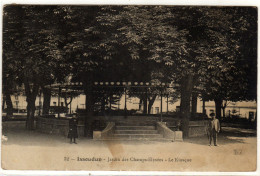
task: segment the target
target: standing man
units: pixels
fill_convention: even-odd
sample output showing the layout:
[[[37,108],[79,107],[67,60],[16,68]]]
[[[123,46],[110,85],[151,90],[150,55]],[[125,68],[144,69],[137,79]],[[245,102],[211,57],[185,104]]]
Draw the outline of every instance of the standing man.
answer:
[[[77,127],[78,122],[76,113],[74,113],[72,117],[69,121],[69,129],[68,138],[70,138],[70,142],[72,145],[72,138],[75,139],[73,140],[75,144],[77,144],[76,142],[76,138],[78,138],[78,134]]]
[[[211,113],[210,116],[211,116],[211,120],[210,120],[208,128],[209,142],[209,146],[211,146],[212,139],[214,142],[214,146],[217,146],[217,133],[219,133],[220,129],[220,124],[218,119],[216,119],[216,117],[215,113]]]

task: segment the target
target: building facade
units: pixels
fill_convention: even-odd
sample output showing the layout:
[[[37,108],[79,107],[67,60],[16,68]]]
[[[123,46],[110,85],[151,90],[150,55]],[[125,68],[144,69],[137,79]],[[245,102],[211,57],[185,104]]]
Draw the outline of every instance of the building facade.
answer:
[[[225,117],[231,117],[237,116],[245,118],[255,117],[257,110],[257,105],[256,101],[243,101],[239,102],[227,102],[227,105],[225,109]],[[162,108],[161,105],[161,97],[157,96],[151,109],[150,114],[161,114],[161,108],[163,113],[170,112],[174,112],[179,111],[180,99],[174,103],[169,102],[166,97],[162,97]],[[130,97],[126,96],[126,102],[125,100],[125,96],[122,96],[119,102],[113,105],[114,110],[119,109],[121,110],[125,108],[125,101],[126,103],[127,110],[134,110],[138,113],[142,113],[144,105],[140,104],[140,99],[136,97]],[[15,113],[25,113],[26,111],[27,104],[26,100],[26,96],[22,95],[12,95],[11,98],[13,105],[14,110],[15,108]],[[78,109],[85,109],[85,98],[86,98],[84,94],[80,94],[79,96],[73,98],[71,103],[68,107],[68,113],[74,113]],[[215,112],[215,105],[214,101],[206,101],[205,104],[206,114],[209,116],[210,113]],[[36,114],[41,114],[42,110],[43,102],[43,96],[38,96],[35,103],[36,107]],[[197,112],[202,114],[203,110],[203,104],[202,100],[198,98],[197,101]],[[50,106],[58,106],[58,96],[52,96],[51,99]],[[65,103],[64,98],[60,98],[60,106],[64,107]],[[6,108],[6,104],[4,104],[4,108]],[[223,117],[223,110],[222,112],[221,112]]]

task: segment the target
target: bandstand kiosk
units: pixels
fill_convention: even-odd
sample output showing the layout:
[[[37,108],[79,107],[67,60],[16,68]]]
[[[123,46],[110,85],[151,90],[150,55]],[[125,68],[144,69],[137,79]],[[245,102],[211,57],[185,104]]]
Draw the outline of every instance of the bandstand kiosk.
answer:
[[[107,139],[115,133],[116,124],[124,121],[124,123],[140,123],[141,120],[143,124],[155,124],[155,129],[160,133],[163,138],[168,138],[171,140],[177,139],[182,140],[182,133],[178,130],[180,130],[180,121],[179,117],[173,119],[168,113],[168,100],[169,94],[167,89],[172,88],[178,87],[178,84],[174,83],[148,82],[93,82],[93,89],[92,93],[101,95],[101,97],[105,93],[110,96],[120,93],[121,97],[124,97],[124,114],[114,114],[101,112],[104,114],[102,115],[98,114],[92,117],[92,124],[90,124],[91,128],[85,125],[85,121],[88,117],[83,113],[78,113],[79,120],[78,129],[79,137],[86,136],[86,128],[90,128],[93,133],[92,135],[86,137],[97,139]],[[129,114],[127,108],[127,95],[132,93],[137,94],[150,95],[154,92],[150,92],[151,88],[156,89],[156,93],[160,98],[160,114],[155,116],[149,115],[145,115],[140,116]],[[36,127],[38,131],[51,134],[60,134],[66,136],[68,133],[70,114],[68,114],[62,118],[59,112],[56,117],[52,115],[44,115],[38,118],[36,122]],[[53,84],[48,86],[52,91],[58,92],[58,106],[60,106],[60,100],[62,92],[71,91],[75,91],[79,93],[83,93],[83,85],[80,81],[76,83]],[[191,136],[205,135],[206,121],[194,122],[196,123],[191,122],[190,131]],[[163,114],[162,109],[163,104],[162,99],[163,97],[167,97],[167,112]],[[110,100],[109,105],[111,111],[111,106],[112,102]],[[111,100],[111,97],[108,99]]]

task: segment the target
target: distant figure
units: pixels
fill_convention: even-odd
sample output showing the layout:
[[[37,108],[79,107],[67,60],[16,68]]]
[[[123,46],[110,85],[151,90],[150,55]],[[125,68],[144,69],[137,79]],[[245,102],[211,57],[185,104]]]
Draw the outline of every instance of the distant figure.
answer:
[[[69,121],[69,127],[68,138],[70,138],[70,142],[72,145],[72,137],[74,142],[76,144],[77,144],[76,142],[76,138],[78,138],[77,123],[78,125],[77,115],[75,114],[74,113],[72,117]]]
[[[2,135],[1,141],[3,142],[8,140],[8,137],[4,135]]]
[[[220,124],[218,119],[216,119],[215,113],[211,113],[210,116],[211,116],[211,120],[209,121],[208,128],[208,133],[207,131],[209,140],[209,145],[210,147],[213,139],[214,142],[214,146],[217,146],[217,133],[219,133],[220,129]]]

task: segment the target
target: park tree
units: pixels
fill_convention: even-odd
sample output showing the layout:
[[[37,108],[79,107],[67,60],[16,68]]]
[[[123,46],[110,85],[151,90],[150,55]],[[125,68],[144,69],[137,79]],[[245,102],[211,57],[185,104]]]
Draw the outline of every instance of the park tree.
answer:
[[[86,110],[86,115],[84,120],[85,128],[85,136],[91,136],[92,127],[91,126],[93,119],[94,105],[99,101],[103,101],[103,95],[100,90],[99,93],[94,93],[96,88],[94,86],[94,82],[108,80],[107,78],[110,73],[116,71],[112,69],[109,73],[107,69],[110,66],[115,66],[109,60],[109,50],[110,46],[105,43],[102,43],[103,39],[107,37],[108,34],[102,33],[98,30],[92,30],[93,27],[102,28],[102,25],[97,25],[97,21],[95,19],[101,7],[95,6],[90,6],[86,7],[80,6],[60,6],[55,12],[57,16],[61,17],[63,25],[63,32],[66,37],[63,48],[65,62],[66,60],[68,64],[67,67],[71,68],[72,81],[77,82],[83,82],[83,89],[86,96],[86,102],[85,100]],[[115,77],[112,81],[117,81]]]
[[[59,46],[62,41],[62,37],[59,32],[57,26],[53,25],[57,19],[53,11],[56,7],[32,6],[9,5],[4,8],[4,32],[3,36],[4,46],[8,51],[5,52],[4,60],[8,60],[14,63],[11,67],[11,72],[16,74],[16,82],[19,82],[24,85],[27,104],[27,118],[26,125],[27,129],[33,129],[35,109],[35,101],[39,91],[39,88],[57,81],[62,80],[63,74],[66,70],[66,67],[64,67]]]
[[[255,39],[256,35],[256,10],[253,8],[243,7],[245,8],[235,8],[219,8],[213,13],[210,10],[213,20],[207,26],[218,27],[219,32],[223,33],[222,37],[218,37],[223,40],[217,43],[225,43],[222,41],[226,41],[222,50],[209,50],[212,54],[208,56],[214,58],[213,62],[204,65],[204,71],[207,71],[207,75],[201,77],[204,90],[201,92],[204,98],[208,100],[215,100],[216,112],[217,117],[221,117],[221,107],[225,117],[225,109],[227,101],[237,101],[255,99],[256,77],[255,79],[256,71],[256,67],[252,63],[256,63],[256,43]],[[218,14],[222,14],[220,20],[216,18],[215,12],[220,11]],[[216,26],[217,22],[221,25],[220,27]],[[248,43],[253,47],[247,47]]]
[[[181,116],[184,133],[187,137],[190,114],[190,102],[192,94],[194,101],[199,93],[205,99],[211,99],[221,103],[225,100],[233,100],[240,95],[238,99],[242,99],[255,97],[255,75],[256,69],[255,65],[256,48],[246,46],[246,43],[252,43],[252,47],[256,44],[256,27],[254,23],[256,18],[256,12],[250,8],[210,7],[181,7],[159,6],[26,6],[6,6],[4,10],[4,62],[14,64],[5,68],[11,73],[15,72],[11,79],[24,84],[28,103],[28,119],[33,119],[35,99],[41,86],[46,102],[46,113],[48,108],[50,92],[45,86],[55,82],[62,83],[67,75],[72,74],[72,82],[83,82],[83,88],[86,95],[86,111],[87,115],[85,119],[86,134],[91,131],[91,124],[95,104],[101,103],[103,108],[111,94],[99,93],[92,93],[110,91],[105,88],[95,87],[93,83],[97,81],[120,82],[124,81],[153,82],[174,82],[180,85],[176,91],[181,95]],[[148,112],[160,90],[155,88],[148,90],[141,90],[141,92],[149,92],[151,96],[144,94],[140,96]],[[124,90],[123,88],[116,88],[112,93],[121,96]],[[245,58],[250,58],[251,63]]]
[[[151,72],[159,66],[161,68],[162,58],[167,59],[167,54],[173,53],[178,54],[184,51],[181,46],[182,42],[186,42],[181,38],[184,31],[178,32],[168,24],[165,22],[171,18],[168,14],[170,8],[165,8],[157,6],[123,6],[121,7],[106,7],[100,12],[101,14],[97,18],[101,25],[103,25],[104,31],[109,31],[110,37],[105,39],[106,42],[109,42],[109,46],[118,46],[114,48],[112,53],[118,52],[116,48],[121,47],[127,48],[127,52],[125,52],[124,56],[129,55],[131,60],[135,63],[139,63],[137,67],[135,66],[132,72],[135,80],[145,82],[149,82],[153,79],[151,76]],[[140,98],[144,100],[145,107],[147,106],[145,93],[143,96],[145,96]],[[160,50],[160,45],[164,45],[167,50]],[[171,42],[170,39],[179,40],[175,43]],[[142,69],[142,65],[146,65],[146,69]],[[137,71],[140,67],[140,72]],[[145,89],[140,91],[145,92]],[[138,76],[137,73],[141,73]]]
[[[19,27],[21,24],[20,19],[21,21],[21,17],[20,15],[21,9],[17,8],[13,8],[5,7],[5,10],[3,14],[4,20],[3,27],[3,56],[2,54],[3,60],[3,71],[2,73],[3,77],[2,81],[3,81],[3,100],[3,105],[4,105],[6,101],[7,109],[7,116],[12,116],[13,114],[13,105],[11,99],[11,94],[14,93],[13,91],[16,86],[19,85],[18,79],[17,79],[19,75],[19,60],[17,59],[17,55],[16,50],[19,46],[19,33],[15,29]]]
[[[183,125],[187,132],[188,126],[190,97],[193,86],[192,79],[193,81],[193,70],[188,69],[194,65],[194,63],[190,61],[192,57],[191,57],[187,47],[187,42],[188,30],[184,28],[178,29],[179,21],[175,15],[175,9],[170,7],[162,6],[124,6],[119,10],[112,7],[106,7],[102,15],[98,16],[98,21],[104,26],[110,29],[113,28],[113,30],[105,30],[110,32],[111,36],[106,42],[110,42],[112,47],[114,43],[127,47],[131,58],[135,60],[144,60],[145,63],[150,62],[154,62],[158,65],[162,64],[167,67],[168,70],[172,70],[171,74],[172,80],[180,82],[182,92],[181,101],[181,110],[183,113]],[[111,31],[115,31],[115,33],[111,33]],[[146,81],[152,80],[150,78]]]
[[[219,112],[219,104],[221,98],[231,96],[226,94],[227,90],[232,90],[232,94],[233,100],[236,97],[242,99],[239,95],[246,90],[246,75],[244,66],[248,60],[242,58],[243,52],[240,50],[242,46],[240,42],[244,40],[245,32],[249,26],[250,29],[249,19],[255,19],[255,16],[250,15],[251,8],[242,10],[244,13],[241,18],[241,11],[236,8],[202,7],[179,7],[173,8],[157,6],[152,9],[153,17],[152,23],[153,29],[145,28],[148,26],[142,26],[143,31],[153,31],[149,35],[154,46],[149,49],[151,53],[151,59],[159,63],[163,63],[172,70],[172,76],[173,80],[180,84],[181,100],[181,112],[184,134],[186,137],[188,130],[188,123],[190,116],[190,103],[192,92],[198,93],[194,88],[198,87],[205,81],[212,81],[208,85],[210,89],[216,89],[215,93],[208,91],[216,102],[217,116]],[[142,14],[139,21],[145,21],[146,16]],[[133,10],[136,15],[136,11],[141,12],[137,10]],[[156,24],[159,25],[156,29]],[[135,37],[131,36],[132,40]],[[256,33],[253,31],[252,35]],[[157,22],[163,22],[163,24]]]
[[[131,16],[137,20],[142,15],[138,13],[134,14],[134,9],[123,9],[130,7],[116,6],[93,7],[66,7],[61,9],[64,10],[58,13],[66,14],[66,21],[63,27],[68,31],[66,35],[69,36],[69,39],[64,47],[67,59],[71,59],[75,79],[80,80],[83,84],[84,89],[86,96],[86,107],[87,119],[84,121],[87,127],[91,122],[95,101],[101,99],[93,96],[102,96],[102,94],[92,94],[95,88],[93,85],[95,81],[104,81],[102,80],[118,82],[133,80],[133,78],[129,77],[133,71],[134,60],[140,59],[139,52],[144,56],[148,53],[149,55],[149,49],[143,47],[140,42],[138,36],[145,34],[144,39],[144,40],[148,40],[149,36],[149,32],[146,35],[144,31],[138,35],[134,35],[131,28],[130,32],[126,31],[128,26],[129,28],[134,23],[133,30],[141,30],[142,26],[138,26],[137,21],[131,22]],[[144,78],[144,82],[149,81],[149,78]],[[123,92],[122,88],[116,91]],[[86,13],[82,13],[82,9],[84,9]],[[147,60],[143,59],[145,64]],[[138,18],[134,17],[138,14]],[[140,74],[139,77],[143,77]]]
[[[181,104],[182,124],[184,132],[184,136],[187,136],[188,120],[190,116],[190,103],[192,93],[200,93],[204,96],[206,92],[216,103],[217,114],[219,111],[219,103],[221,98],[231,96],[226,93],[227,91],[232,92],[232,97],[238,99],[240,93],[245,92],[246,84],[246,76],[241,57],[242,53],[240,49],[241,45],[240,41],[244,39],[240,32],[244,31],[248,25],[245,20],[238,11],[235,13],[237,9],[224,8],[218,7],[177,7],[171,9],[171,13],[176,17],[171,19],[172,26],[176,26],[177,32],[183,30],[185,31],[184,38],[187,42],[184,44],[186,53],[181,58],[169,56],[169,60],[164,64],[175,70],[171,74],[175,75],[174,80],[180,84],[179,90],[181,94]],[[197,88],[202,88],[201,93]],[[204,82],[207,82],[207,86],[205,86]],[[214,92],[210,91],[214,88]],[[162,51],[165,51],[162,46]]]
[[[199,10],[195,9],[179,8],[174,8],[163,6],[133,6],[113,7],[109,6],[101,9],[97,18],[98,25],[103,26],[101,27],[90,28],[86,30],[92,34],[102,34],[101,41],[101,46],[110,46],[104,49],[109,53],[118,54],[118,49],[123,47],[127,49],[124,54],[125,58],[129,55],[131,60],[142,62],[147,66],[152,62],[157,63],[153,66],[164,65],[166,69],[165,75],[170,75],[172,81],[175,81],[181,85],[181,109],[184,129],[187,133],[190,108],[190,99],[193,87],[196,70],[195,68],[198,57],[195,57],[189,40],[192,40],[194,46],[196,45],[195,38],[198,34],[191,33],[197,30],[197,28],[192,28],[198,19],[191,18],[194,14],[191,13],[192,10],[198,13]],[[176,12],[180,13],[189,10],[190,15],[185,17],[184,19],[177,15],[176,18]],[[145,81],[151,81],[151,78],[149,74],[144,74],[149,76],[147,78],[139,77]],[[100,41],[97,41],[94,48],[101,49],[100,45]],[[183,25],[179,26],[181,20],[188,22],[188,29],[187,27],[187,23],[182,23]],[[112,56],[104,56],[104,58],[109,58]],[[150,69],[153,70],[155,66]]]

